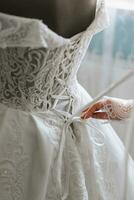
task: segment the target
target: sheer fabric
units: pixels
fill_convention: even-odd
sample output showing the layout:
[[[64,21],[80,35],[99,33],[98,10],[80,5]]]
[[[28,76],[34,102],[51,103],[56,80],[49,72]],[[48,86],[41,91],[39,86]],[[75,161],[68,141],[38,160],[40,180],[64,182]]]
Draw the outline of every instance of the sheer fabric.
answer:
[[[105,101],[104,106],[104,111],[105,109],[109,117],[109,119],[114,119],[123,120],[130,117],[134,106],[134,100],[128,100],[117,98],[106,97],[102,98],[104,99],[108,102],[106,103]]]

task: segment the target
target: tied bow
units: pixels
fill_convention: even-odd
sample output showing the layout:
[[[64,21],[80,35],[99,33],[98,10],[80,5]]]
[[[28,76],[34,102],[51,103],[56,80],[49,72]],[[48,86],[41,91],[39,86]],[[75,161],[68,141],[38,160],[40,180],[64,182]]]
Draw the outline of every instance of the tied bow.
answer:
[[[56,182],[57,191],[60,191],[59,198],[61,200],[66,200],[68,196],[69,192],[69,187],[70,169],[70,165],[69,152],[67,148],[65,152],[65,157],[67,162],[66,163],[66,176],[64,188],[62,186],[61,177],[62,169],[63,153],[65,145],[66,140],[67,138],[67,134],[73,133],[70,125],[74,122],[79,122],[87,125],[91,128],[94,128],[102,137],[103,135],[103,142],[96,142],[94,139],[93,141],[96,145],[103,146],[104,144],[104,135],[98,128],[93,125],[91,121],[90,120],[90,124],[87,120],[84,120],[77,116],[67,115],[69,114],[62,111],[59,111],[55,109],[52,111],[59,115],[62,115],[62,117],[64,120],[64,122],[61,137],[60,144],[57,161],[56,164],[57,179]]]

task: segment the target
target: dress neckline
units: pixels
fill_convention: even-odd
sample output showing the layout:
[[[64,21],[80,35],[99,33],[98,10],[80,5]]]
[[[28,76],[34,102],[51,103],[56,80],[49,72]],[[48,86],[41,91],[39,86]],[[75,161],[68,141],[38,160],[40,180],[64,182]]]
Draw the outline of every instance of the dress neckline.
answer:
[[[100,23],[102,24],[102,28],[101,26],[100,29],[104,29],[105,27],[106,25],[107,27],[108,20],[106,16],[105,1],[106,0],[96,0],[95,16],[91,23],[90,22],[90,26],[89,24],[86,29],[80,32],[79,32],[72,36],[67,38],[68,37],[64,37],[54,31],[46,25],[43,21],[44,20],[39,20],[42,24],[42,25],[48,29],[48,31],[52,32],[53,34],[58,35],[56,36],[65,40],[65,41],[69,41],[75,38],[80,35],[81,35],[90,29],[95,25],[93,24],[98,24],[95,22],[97,22],[100,16],[100,12],[103,12],[104,16],[103,14],[103,18],[104,19],[100,18],[100,22],[102,20],[104,20],[104,23]],[[105,19],[104,17],[105,14]],[[97,30],[96,32],[98,32]]]
[[[10,36],[10,32],[12,34],[16,33],[19,28],[20,28],[22,24],[31,23],[33,22],[34,25],[36,25],[35,32],[37,33],[34,33],[35,37],[34,39],[33,33],[31,34],[33,37],[32,41],[30,41],[30,36],[29,39],[29,43],[27,40],[26,43],[27,44],[23,45],[21,42],[22,46],[23,46],[28,45],[26,46],[39,47],[39,46],[42,47],[42,46],[48,49],[50,49],[50,48],[45,40],[45,37],[40,36],[41,34],[40,30],[36,30],[41,28],[41,31],[44,31],[45,35],[48,35],[56,40],[57,40],[57,44],[53,47],[62,46],[70,42],[74,39],[80,36],[83,36],[84,38],[84,35],[91,31],[93,35],[97,32],[98,32],[104,29],[107,24],[107,20],[105,8],[105,0],[97,0],[96,3],[95,16],[92,22],[91,23],[85,30],[78,33],[68,38],[62,36],[57,33],[48,27],[43,21],[43,20],[33,18],[29,18],[21,17],[13,15],[2,13],[0,11],[0,16],[12,22],[13,25],[15,21],[16,22],[17,22],[14,28],[10,27],[6,30],[6,27],[4,32],[4,30],[1,30],[1,25],[0,28],[0,42],[1,40],[1,36],[4,37],[7,35]],[[16,46],[16,44],[12,42],[12,45],[11,44],[10,42],[9,46],[15,46]],[[40,38],[41,37],[38,41],[37,39],[37,34]],[[37,41],[40,42],[36,45]],[[19,46],[21,44],[19,43],[17,46]],[[8,43],[7,45],[4,46],[8,46]],[[5,42],[6,44],[6,39]],[[34,40],[35,38],[35,42]]]

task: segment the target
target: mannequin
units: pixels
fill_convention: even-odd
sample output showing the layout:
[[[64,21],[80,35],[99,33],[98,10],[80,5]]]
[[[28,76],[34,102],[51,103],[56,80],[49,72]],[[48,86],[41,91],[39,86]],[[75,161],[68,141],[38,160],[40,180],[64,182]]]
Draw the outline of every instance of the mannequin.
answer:
[[[95,16],[96,0],[9,0],[1,0],[0,3],[0,12],[1,12],[18,16],[33,18],[42,19],[45,24],[54,31],[64,37],[70,37],[81,31],[85,30],[87,26],[91,25],[90,24],[93,20]]]

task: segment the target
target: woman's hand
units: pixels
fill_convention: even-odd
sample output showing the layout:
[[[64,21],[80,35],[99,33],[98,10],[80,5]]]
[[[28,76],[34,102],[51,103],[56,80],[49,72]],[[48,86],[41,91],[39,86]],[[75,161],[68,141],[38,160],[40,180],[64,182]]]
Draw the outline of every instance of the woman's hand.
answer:
[[[105,120],[111,119],[112,120],[121,120],[129,117],[130,114],[134,104],[134,101],[132,100],[126,100],[117,98],[105,97],[104,98],[93,104],[86,109],[81,113],[81,118],[84,119],[93,118]]]

